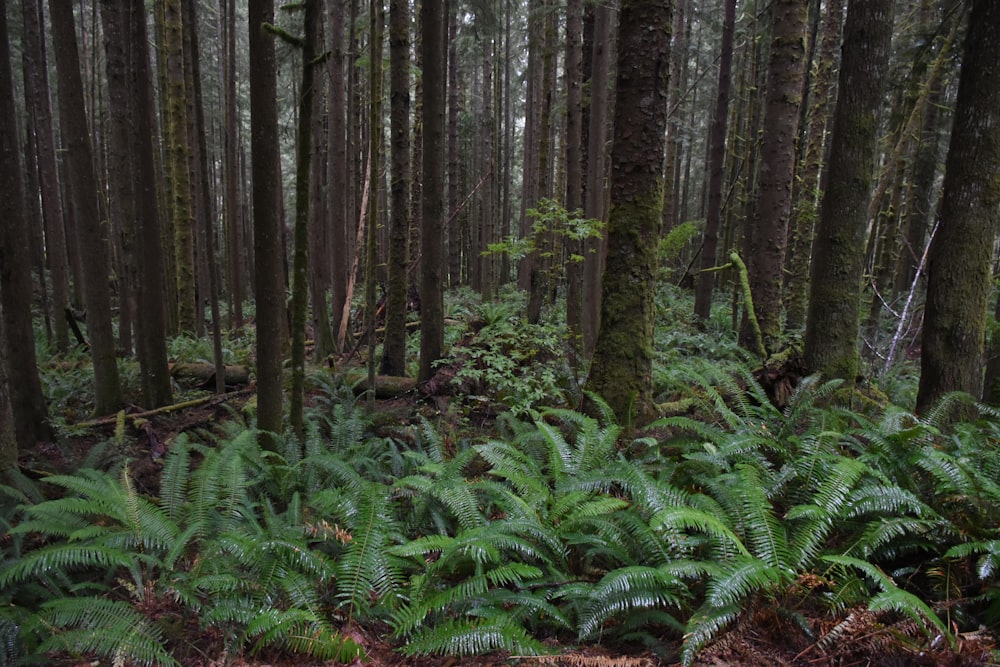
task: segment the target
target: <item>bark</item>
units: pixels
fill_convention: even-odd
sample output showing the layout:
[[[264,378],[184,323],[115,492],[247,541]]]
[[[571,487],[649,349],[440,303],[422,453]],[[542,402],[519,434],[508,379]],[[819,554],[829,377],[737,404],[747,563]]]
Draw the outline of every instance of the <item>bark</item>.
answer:
[[[917,413],[926,413],[948,392],[961,391],[979,397],[982,387],[983,352],[987,305],[992,283],[990,266],[992,245],[996,232],[995,213],[1000,202],[1000,95],[1000,46],[995,37],[1000,29],[1000,4],[990,0],[973,0],[965,42],[954,121],[946,163],[940,227],[929,249],[927,298],[921,358],[921,373],[916,405]]]
[[[136,346],[144,406],[155,408],[172,402],[170,378],[167,369],[165,324],[166,320],[158,204],[153,157],[153,107],[145,12],[129,0],[110,0],[101,4],[104,29],[110,117],[112,127],[113,165],[118,164],[120,168],[111,172],[115,204],[120,205],[135,242],[137,259],[135,280],[137,301]]]
[[[220,0],[224,38],[223,91],[223,184],[224,188],[223,211],[227,243],[227,264],[229,280],[229,300],[230,328],[234,330],[241,329],[243,325],[243,269],[242,206],[238,149],[236,86],[236,27],[235,0]]]
[[[824,152],[831,115],[836,98],[836,71],[843,28],[844,2],[828,2],[822,22],[820,42],[813,68],[813,80],[806,129],[804,134],[806,145],[797,173],[799,181],[796,187],[791,223],[792,233],[786,295],[786,331],[797,331],[805,325],[809,280],[810,255],[821,198],[821,177],[824,167]]]
[[[332,0],[329,13],[330,55],[328,66],[330,81],[329,133],[328,138],[329,178],[328,214],[331,233],[331,260],[332,266],[331,291],[332,312],[331,327],[332,332],[339,332],[342,327],[342,317],[345,307],[349,267],[349,223],[347,203],[348,163],[346,126],[345,59],[343,13],[344,0]]]
[[[23,49],[26,75],[25,88],[28,109],[34,125],[40,185],[47,265],[50,275],[52,291],[52,309],[55,314],[53,329],[56,351],[60,353],[68,352],[69,336],[66,320],[60,314],[64,312],[69,302],[69,292],[67,266],[68,256],[56,156],[45,41],[42,37],[42,0],[22,0],[21,7],[24,24]]]
[[[728,122],[735,20],[735,0],[725,0],[722,39],[720,53],[716,103],[710,139],[710,176],[707,213],[701,253],[701,271],[698,275],[695,294],[695,314],[706,320],[710,314],[714,289],[715,273],[707,271],[717,264],[718,238],[721,223],[723,179],[725,163],[725,146]]]
[[[878,117],[892,34],[892,0],[852,0],[848,6],[829,163],[829,174],[814,244],[804,353],[808,368],[830,378],[841,378],[851,385],[856,381],[859,362],[856,343],[859,331],[859,302],[864,256],[862,251],[867,223],[867,212],[873,175],[878,128]]]
[[[609,77],[611,62],[612,13],[610,7],[601,4],[595,10],[591,66],[589,111],[587,137],[587,177],[584,214],[587,219],[606,220],[607,133],[611,117],[609,101]],[[601,300],[601,280],[604,270],[604,260],[606,248],[606,235],[598,239],[587,239],[584,249],[583,320],[583,353],[586,358],[591,358],[597,338],[600,322]]]
[[[195,153],[195,172],[198,177],[196,181],[201,223],[199,229],[201,242],[201,252],[207,280],[202,286],[198,301],[198,321],[202,321],[201,310],[207,293],[212,321],[211,333],[217,381],[215,390],[222,394],[225,390],[222,370],[224,366],[219,299],[219,280],[214,226],[212,222],[215,218],[210,189],[208,165],[208,155],[200,65],[200,47],[198,37],[196,12],[194,0],[183,0],[184,28],[189,46],[191,70],[189,78],[193,83],[190,100],[194,112],[193,127],[195,139],[191,144]]]
[[[191,150],[188,137],[187,88],[185,84],[182,11],[181,0],[162,0],[163,9],[164,39],[161,52],[166,71],[166,88],[163,100],[167,143],[166,152],[170,175],[170,215],[172,224],[177,300],[176,306],[178,329],[182,332],[195,332],[196,324],[195,265],[194,246],[195,225],[189,157]]]
[[[303,443],[305,436],[304,409],[305,379],[305,346],[307,313],[308,309],[309,212],[313,140],[312,135],[315,88],[314,84],[317,34],[317,29],[321,12],[318,0],[303,0],[303,38],[301,47],[301,69],[296,140],[295,208],[291,316],[291,366],[290,423],[293,434]]]
[[[410,182],[409,143],[410,98],[409,93],[409,4],[407,0],[390,0],[389,37],[390,59],[390,114],[391,136],[390,235],[388,253],[388,281],[386,299],[385,336],[380,371],[382,375],[405,376],[407,279],[409,224],[409,186]]]
[[[421,263],[420,295],[421,307],[421,334],[419,382],[429,381],[433,374],[433,364],[442,357],[444,341],[443,309],[444,263],[443,232],[444,226],[444,119],[446,51],[444,28],[445,13],[441,0],[424,0],[420,12],[423,53],[423,89],[422,112],[423,138],[422,146]]]
[[[274,22],[274,0],[249,0],[250,92],[252,174],[253,192],[254,241],[257,348],[257,425],[262,433],[261,446],[272,449],[278,446],[277,440],[268,434],[282,432],[282,357],[285,310],[285,297],[282,253],[277,250],[282,247],[279,212],[280,200],[280,171],[278,151],[278,124],[276,102],[276,63],[273,39],[264,26]]]
[[[783,276],[795,163],[795,145],[798,130],[806,61],[805,45],[807,22],[807,6],[799,0],[776,0],[772,6],[773,18],[758,181],[758,198],[753,220],[747,259],[749,276],[756,312],[767,351],[772,354],[779,347],[782,328],[781,316]],[[741,335],[741,342],[745,342],[745,330]]]
[[[15,427],[15,420],[9,386],[9,378],[7,370],[7,363],[2,325],[0,320],[0,479],[3,479],[3,474],[17,466],[18,454],[19,449]]]
[[[47,411],[38,376],[31,310],[32,290],[19,149],[15,119],[14,90],[7,18],[6,0],[0,0],[0,111],[0,219],[4,220],[0,228],[0,294],[2,301],[0,321],[6,360],[0,358],[0,364],[7,363],[7,378],[0,378],[0,383],[9,394],[9,407],[12,412],[16,444],[10,442],[9,433],[0,433],[0,466],[16,462],[17,448],[25,449],[51,437],[47,419]],[[5,400],[0,400],[0,408],[4,408]]]
[[[650,416],[652,399],[652,348],[654,313],[653,286],[662,216],[663,177],[662,173],[668,93],[667,80],[672,3],[661,0],[625,0],[621,6],[612,165],[611,202],[608,231],[608,255],[602,295],[601,327],[586,388],[604,397],[623,425],[631,425]]]
[[[122,394],[115,355],[109,287],[110,270],[107,226],[101,221],[98,204],[98,182],[96,177],[89,129],[84,108],[84,95],[72,6],[68,3],[53,2],[49,5],[59,90],[58,96],[61,125],[65,137],[75,211],[77,217],[79,254],[87,260],[82,264],[84,296],[94,371],[95,411],[98,415],[116,411],[122,404]]]
[[[369,201],[366,253],[365,300],[365,328],[367,344],[367,365],[369,386],[373,386],[376,373],[376,340],[375,336],[377,263],[378,238],[376,233],[379,225],[380,197],[380,181],[383,127],[382,120],[382,78],[384,9],[382,0],[369,0],[369,44],[371,65],[369,69],[369,167],[368,178],[372,192]],[[373,392],[368,395],[368,409],[373,412],[375,405],[375,396]]]
[[[565,163],[566,183],[565,208],[572,213],[582,209],[583,205],[582,125],[583,118],[582,101],[582,6],[579,0],[570,0],[567,5],[565,72],[566,100],[565,143]],[[566,313],[568,342],[570,347],[570,363],[576,366],[582,352],[583,264],[571,257],[567,266]],[[567,249],[571,256],[582,258],[584,250],[582,241],[573,241]]]

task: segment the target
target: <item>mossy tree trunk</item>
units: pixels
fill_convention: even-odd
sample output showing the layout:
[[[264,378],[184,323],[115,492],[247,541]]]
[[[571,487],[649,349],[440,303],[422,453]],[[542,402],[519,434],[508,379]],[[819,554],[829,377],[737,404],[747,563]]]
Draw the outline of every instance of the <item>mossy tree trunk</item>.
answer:
[[[61,127],[65,138],[75,213],[78,227],[78,242],[80,255],[87,260],[82,263],[84,301],[86,306],[89,339],[94,370],[95,413],[104,414],[116,411],[123,403],[114,344],[109,283],[110,268],[107,224],[101,219],[98,203],[98,182],[95,171],[90,131],[88,127],[72,3],[51,2],[49,6],[59,88],[58,93]]]
[[[0,400],[0,409],[13,410],[11,415],[0,414],[0,421],[13,426],[16,434],[16,444],[11,442],[9,431],[0,432],[0,465],[16,461],[18,446],[25,448],[51,436],[37,368],[31,309],[32,288],[29,261],[28,242],[21,175],[19,145],[16,129],[14,103],[15,95],[12,74],[5,0],[0,0],[0,111],[5,121],[0,123],[0,252],[0,288],[2,321],[0,341],[7,355],[0,354],[0,364],[7,364],[8,373],[0,377],[1,391],[9,391],[9,401]],[[6,393],[0,399],[8,397]]]
[[[649,416],[652,399],[652,357],[654,310],[653,287],[662,218],[663,175],[662,166],[667,109],[669,49],[672,3],[661,0],[625,0],[621,6],[613,149],[612,153],[611,208],[609,217],[607,266],[603,283],[600,333],[597,339],[587,389],[603,397],[624,425]]]
[[[285,313],[285,297],[281,234],[279,214],[280,175],[276,97],[276,63],[273,37],[266,31],[265,24],[274,24],[274,0],[248,0],[250,78],[251,149],[252,165],[257,351],[257,395],[258,403],[257,426],[263,432],[261,440],[262,447],[274,449],[279,443],[268,434],[282,432],[282,356]]]
[[[340,330],[346,296],[347,272],[350,264],[349,257],[348,178],[348,160],[347,143],[345,69],[344,0],[331,0],[329,10],[330,55],[328,59],[329,92],[328,167],[328,220],[331,236],[331,299],[332,307],[331,328],[335,341]]]
[[[836,69],[843,28],[844,2],[827,2],[820,30],[821,34],[816,57],[812,65],[810,100],[805,130],[803,136],[806,143],[797,171],[798,181],[792,210],[789,271],[785,284],[786,331],[793,332],[800,330],[805,324],[809,284],[810,255],[821,198],[821,178],[824,168],[824,151],[836,95]]]
[[[802,0],[776,0],[771,6],[772,18],[771,37],[758,180],[758,195],[751,228],[748,233],[750,251],[746,259],[755,308],[766,350],[771,354],[779,348],[782,329],[782,292],[796,153],[795,148],[801,111],[806,59],[805,48],[808,8]],[[752,338],[744,326],[740,338],[743,345],[750,345]]]
[[[391,161],[392,161],[390,192],[390,225],[388,255],[388,280],[386,297],[385,324],[386,329],[380,372],[385,375],[405,375],[407,276],[408,261],[410,164],[409,159],[409,124],[410,108],[409,85],[409,29],[410,19],[408,0],[390,0],[389,12]]]
[[[928,264],[927,299],[921,360],[921,373],[916,408],[919,413],[927,412],[944,394],[955,391],[967,392],[978,398],[982,387],[983,349],[988,299],[992,285],[991,251],[996,232],[996,212],[1000,202],[1000,46],[995,37],[1000,33],[1000,4],[992,0],[974,0],[968,24],[953,126],[947,159],[939,229],[931,245]]]
[[[134,228],[137,261],[136,272],[137,299],[141,316],[136,318],[136,350],[140,368],[140,381],[144,407],[155,408],[172,403],[172,391],[167,363],[166,344],[166,312],[162,254],[160,242],[159,215],[153,145],[153,104],[145,12],[129,0],[109,0],[101,4],[104,34],[114,157],[111,161],[121,168],[111,172],[114,197],[113,203],[122,207],[124,217]]]
[[[177,299],[176,310],[179,331],[194,333],[196,329],[195,267],[194,246],[195,226],[189,158],[190,150],[188,134],[187,88],[185,83],[183,25],[181,0],[162,0],[164,39],[161,52],[166,71],[166,88],[163,102],[167,142],[166,152],[171,184],[170,215],[173,225],[173,245],[175,260]]]
[[[735,30],[735,0],[725,0],[722,39],[720,52],[715,115],[713,119],[710,140],[709,183],[707,210],[701,255],[701,271],[697,276],[695,296],[695,315],[707,320],[710,314],[715,282],[715,273],[709,271],[717,262],[719,232],[721,225],[723,178],[724,174],[731,80],[734,36]]]
[[[829,173],[813,248],[804,354],[808,368],[830,378],[840,378],[853,385],[858,371],[859,300],[864,258],[863,253],[878,131],[878,116],[884,93],[883,86],[891,43],[893,3],[889,0],[852,0],[848,6],[829,161]]]

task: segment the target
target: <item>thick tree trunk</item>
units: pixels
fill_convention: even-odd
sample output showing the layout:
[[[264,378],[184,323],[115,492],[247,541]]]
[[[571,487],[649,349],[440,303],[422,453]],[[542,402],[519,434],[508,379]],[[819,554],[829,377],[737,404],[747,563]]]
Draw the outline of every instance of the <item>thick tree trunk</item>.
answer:
[[[771,33],[771,44],[758,181],[758,196],[749,246],[750,252],[746,258],[755,312],[760,325],[765,347],[769,353],[775,352],[780,343],[783,275],[794,174],[796,142],[806,64],[805,41],[807,22],[807,6],[800,0],[776,0],[772,5],[773,19]],[[741,333],[741,341],[747,342],[746,330]]]
[[[182,12],[181,0],[162,0],[164,20],[164,40],[161,52],[166,73],[166,88],[163,100],[167,142],[166,152],[170,175],[171,195],[170,202],[176,277],[177,299],[176,308],[179,331],[194,333],[196,325],[195,267],[194,244],[195,226],[189,158],[190,150],[188,133],[187,90],[185,83]]]
[[[109,0],[101,5],[104,33],[112,134],[113,164],[120,167],[111,172],[114,198],[112,203],[121,206],[127,224],[133,226],[132,233],[135,240],[137,301],[136,346],[144,405],[152,409],[172,402],[170,378],[167,369],[165,324],[166,320],[156,181],[153,161],[152,98],[145,12],[128,0]]]
[[[844,30],[844,43],[829,161],[829,175],[813,247],[809,302],[805,342],[806,367],[829,378],[841,378],[853,386],[858,370],[859,299],[864,257],[863,251],[878,129],[878,115],[884,93],[883,84],[892,36],[892,0],[851,0]]]
[[[584,206],[584,216],[589,219],[606,220],[607,133],[611,117],[609,101],[609,75],[611,63],[612,9],[600,4],[595,10],[592,52],[587,140],[587,179]],[[601,278],[604,272],[604,261],[606,249],[606,234],[598,239],[587,239],[584,248],[583,318],[583,353],[586,358],[591,358],[597,338],[600,322],[601,300]]]
[[[566,182],[565,209],[574,214],[583,207],[583,201],[582,128],[583,115],[582,104],[582,6],[579,0],[570,0],[567,5],[565,72],[566,99],[565,144],[565,164]],[[582,352],[583,300],[583,261],[577,261],[572,257],[583,257],[583,241],[568,242],[567,250],[570,256],[567,267],[566,309],[567,333],[571,356],[570,361],[575,368]]]
[[[798,170],[799,181],[795,189],[795,202],[793,206],[789,271],[786,283],[786,330],[790,332],[800,330],[805,325],[809,280],[810,256],[822,195],[820,191],[824,162],[824,153],[831,115],[836,97],[836,69],[843,28],[844,2],[828,2],[821,26],[820,42],[813,68],[813,78],[806,130],[803,135],[807,143]]]
[[[612,155],[611,209],[609,218],[607,270],[604,277],[600,331],[586,388],[604,397],[623,425],[630,425],[651,415],[654,304],[653,291],[656,256],[662,220],[663,175],[662,170],[667,109],[669,50],[672,2],[660,0],[624,0],[621,9],[613,150]]]
[[[343,17],[344,0],[332,0],[329,11],[330,55],[328,66],[330,81],[328,156],[329,185],[328,206],[329,223],[331,232],[331,299],[332,307],[331,330],[335,333],[340,331],[346,297],[349,267],[349,219],[347,215],[348,187],[348,171],[349,167],[347,145],[344,30]]]
[[[0,340],[5,346],[7,368],[7,377],[0,379],[9,395],[17,446],[12,448],[8,433],[0,432],[0,466],[16,462],[17,447],[26,448],[51,437],[47,419],[47,412],[38,375],[31,311],[32,291],[21,172],[14,104],[15,94],[13,83],[7,20],[6,0],[0,0],[0,110],[0,219],[4,220],[0,227],[0,295],[2,299],[2,334]],[[0,400],[0,410],[6,401]],[[0,419],[7,421],[1,412]]]
[[[238,133],[236,99],[236,25],[235,0],[220,0],[224,38],[223,91],[223,151],[224,221],[227,243],[227,264],[229,280],[229,327],[234,330],[242,328],[243,324],[244,275],[243,266],[242,202],[240,183],[240,168],[238,152]]]
[[[1000,4],[992,0],[973,0],[965,43],[954,121],[946,165],[940,227],[931,245],[928,267],[927,301],[921,359],[921,374],[916,407],[918,413],[925,413],[948,392],[961,391],[979,397],[982,387],[983,352],[987,305],[991,287],[991,250],[996,232],[995,214],[1000,203],[1000,95],[1000,44],[995,40],[1000,31]]]
[[[84,110],[84,96],[72,6],[68,3],[53,2],[49,4],[59,88],[59,104],[61,125],[66,139],[67,155],[71,176],[74,207],[77,215],[80,255],[86,259],[82,267],[88,328],[94,369],[95,413],[106,414],[117,410],[123,402],[115,352],[108,278],[110,273],[107,228],[101,221],[97,200],[98,189],[87,117]]]
[[[264,26],[274,22],[273,0],[249,0],[250,96],[253,199],[257,353],[258,412],[257,425],[263,433],[280,433],[282,429],[282,356],[285,313],[285,296],[279,211],[280,176],[276,98],[276,63],[273,39]],[[277,448],[278,442],[268,435],[263,435],[261,445],[267,448]]]
[[[422,122],[423,128],[422,165],[421,246],[422,252],[420,290],[421,312],[421,336],[419,382],[427,382],[433,374],[433,363],[442,357],[444,341],[444,320],[443,292],[445,267],[443,242],[444,210],[444,138],[446,49],[444,30],[445,12],[441,0],[424,0],[420,12],[421,31],[423,39],[423,83]]]
[[[410,20],[408,0],[390,0],[389,37],[390,59],[390,106],[391,142],[390,229],[385,334],[380,372],[384,375],[405,376],[407,280],[408,261],[410,164],[409,159],[409,124],[410,108],[409,85],[409,28]]]

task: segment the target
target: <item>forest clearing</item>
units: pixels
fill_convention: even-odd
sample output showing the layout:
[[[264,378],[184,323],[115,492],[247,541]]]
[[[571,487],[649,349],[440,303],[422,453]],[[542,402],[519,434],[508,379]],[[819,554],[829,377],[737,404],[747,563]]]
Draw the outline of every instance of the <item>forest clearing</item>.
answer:
[[[247,667],[298,665],[471,666],[1000,665],[1000,304],[996,281],[1000,164],[1000,2],[986,0],[307,0],[0,0],[0,665]]]

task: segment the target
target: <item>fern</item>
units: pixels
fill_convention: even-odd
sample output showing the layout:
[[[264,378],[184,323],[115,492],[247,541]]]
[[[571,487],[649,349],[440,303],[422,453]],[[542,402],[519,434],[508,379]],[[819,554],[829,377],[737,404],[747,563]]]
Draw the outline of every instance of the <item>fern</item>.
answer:
[[[109,658],[115,662],[128,661],[143,665],[180,665],[163,647],[161,632],[153,626],[128,603],[100,598],[57,598],[43,605],[40,614],[46,625],[52,629],[52,635],[38,646],[38,652],[63,651],[79,655],[95,654]]]
[[[688,596],[687,585],[667,569],[644,566],[632,566],[617,569],[605,575],[589,592],[586,605],[579,620],[578,632],[581,639],[590,637],[599,631],[604,623],[617,616],[643,610],[654,610],[666,608],[680,609]]]
[[[549,652],[544,645],[531,637],[521,625],[499,616],[495,619],[451,619],[435,626],[421,629],[411,637],[401,651],[408,656],[432,654],[455,656],[464,656],[479,655],[501,650],[516,655],[543,655]]]

